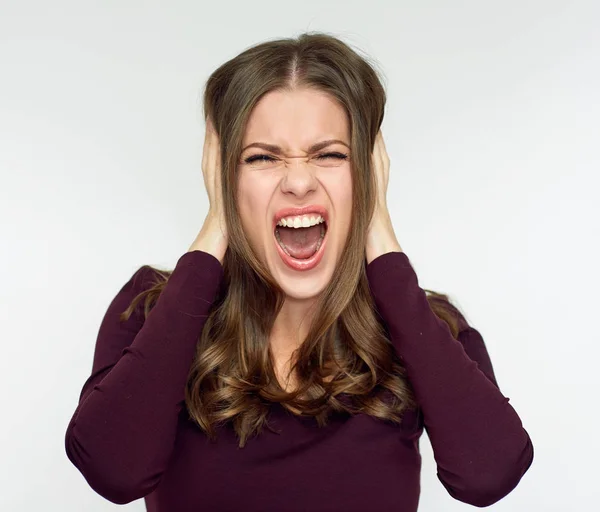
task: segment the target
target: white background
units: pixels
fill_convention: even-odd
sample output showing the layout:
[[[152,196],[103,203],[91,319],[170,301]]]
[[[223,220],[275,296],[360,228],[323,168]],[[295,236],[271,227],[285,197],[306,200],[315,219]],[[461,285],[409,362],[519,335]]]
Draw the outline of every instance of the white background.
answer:
[[[255,43],[312,30],[328,31],[372,56],[382,66],[389,98],[383,132],[392,164],[388,200],[399,241],[415,267],[422,287],[448,293],[485,338],[502,392],[511,399],[534,443],[536,460],[517,488],[491,509],[501,511],[598,511],[598,356],[599,223],[600,1],[521,0],[288,2],[100,1],[0,2],[0,287],[2,419],[1,428],[0,509],[4,511],[103,511],[117,508],[92,491],[64,453],[64,433],[90,369],[98,327],[110,300],[141,264],[172,268],[196,236],[208,208],[200,166],[204,133],[199,98],[206,79],[217,66]],[[438,481],[430,445],[424,435],[421,512],[448,512],[474,509],[452,499]],[[126,510],[145,510],[141,500],[126,506]]]

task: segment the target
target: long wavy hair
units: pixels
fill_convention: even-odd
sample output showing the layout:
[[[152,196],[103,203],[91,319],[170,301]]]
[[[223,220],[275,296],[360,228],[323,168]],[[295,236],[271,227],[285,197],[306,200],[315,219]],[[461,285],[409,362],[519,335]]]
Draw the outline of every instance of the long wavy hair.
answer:
[[[222,191],[229,241],[223,263],[224,281],[201,333],[186,385],[185,402],[189,416],[213,441],[216,437],[216,426],[230,421],[242,447],[267,424],[270,406],[277,402],[294,414],[314,417],[320,427],[325,425],[330,413],[368,414],[400,425],[404,410],[416,408],[415,399],[404,369],[391,343],[385,326],[376,309],[366,276],[365,246],[367,228],[375,207],[375,177],[371,167],[371,157],[376,136],[383,120],[386,95],[374,63],[344,42],[326,33],[311,32],[292,38],[267,41],[247,49],[215,70],[207,81],[203,99],[205,120],[210,116],[221,142]],[[264,95],[275,90],[290,90],[308,87],[327,93],[345,108],[351,128],[353,202],[351,228],[332,279],[319,297],[308,333],[294,354],[288,375],[295,371],[298,387],[289,392],[279,384],[269,343],[269,335],[286,296],[252,248],[242,228],[237,203],[238,164],[246,125],[253,108]],[[144,299],[144,316],[148,315],[173,271],[155,269],[156,280],[152,286],[136,296],[121,318],[127,319],[140,301]],[[437,316],[447,323],[455,338],[459,331],[457,311],[445,295],[426,290],[430,305]]]

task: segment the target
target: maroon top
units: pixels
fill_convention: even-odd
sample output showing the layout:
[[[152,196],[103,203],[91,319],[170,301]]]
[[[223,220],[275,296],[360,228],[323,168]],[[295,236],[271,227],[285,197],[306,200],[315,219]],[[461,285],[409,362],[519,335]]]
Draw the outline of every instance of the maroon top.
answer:
[[[91,375],[85,383],[65,436],[66,454],[96,492],[113,503],[125,504],[143,497],[150,512],[249,511],[380,511],[415,512],[419,501],[421,459],[418,439],[426,427],[435,455],[439,480],[455,499],[481,507],[498,501],[514,488],[533,461],[533,445],[516,412],[497,386],[490,360],[480,333],[461,318],[459,341],[453,338],[447,324],[434,315],[405,252],[393,252],[379,256],[367,266],[367,277],[379,312],[385,322],[392,342],[407,371],[419,405],[418,413],[408,413],[401,427],[366,415],[335,414],[325,428],[319,428],[313,418],[297,417],[278,404],[272,406],[269,423],[279,434],[267,428],[240,449],[231,425],[217,428],[218,440],[213,444],[187,416],[184,400],[185,385],[199,335],[223,277],[222,265],[214,256],[198,250],[183,254],[145,322],[140,308],[123,324],[117,319],[137,293],[150,286],[154,271],[148,266],[142,266],[122,288],[111,303],[99,329]]]

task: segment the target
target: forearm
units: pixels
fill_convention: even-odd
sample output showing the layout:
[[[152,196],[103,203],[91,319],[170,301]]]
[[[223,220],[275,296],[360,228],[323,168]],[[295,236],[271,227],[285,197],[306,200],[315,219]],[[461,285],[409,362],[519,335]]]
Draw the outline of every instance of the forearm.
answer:
[[[430,308],[425,292],[418,285],[417,277],[405,253],[384,254],[366,269],[376,304],[388,327],[391,340],[405,367],[423,416],[438,466],[440,479],[455,498],[474,504],[492,503],[513,489],[530,464],[533,453],[531,442],[516,412],[498,388],[467,355],[460,342],[454,339],[447,324],[436,316]]]
[[[221,279],[216,261],[206,254],[198,252],[185,254],[181,257],[157,301],[131,345],[124,349],[119,359],[101,381],[85,394],[69,425],[66,438],[66,448],[69,457],[82,473],[92,488],[111,501],[124,504],[149,493],[158,483],[171,453],[189,369],[193,359],[197,342]]]

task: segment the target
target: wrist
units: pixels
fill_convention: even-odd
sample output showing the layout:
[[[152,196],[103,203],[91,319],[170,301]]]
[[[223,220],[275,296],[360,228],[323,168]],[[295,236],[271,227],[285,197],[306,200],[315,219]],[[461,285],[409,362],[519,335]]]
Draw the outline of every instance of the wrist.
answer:
[[[365,253],[366,259],[368,264],[381,255],[391,252],[403,252],[403,251],[395,235],[395,233],[391,224],[391,220],[389,216],[384,219],[376,219],[370,227],[366,242]]]
[[[204,225],[196,238],[189,248],[187,252],[197,250],[209,253],[219,260],[221,264],[223,263],[225,254],[228,246],[227,241],[220,228],[210,225]]]
[[[366,257],[367,265],[371,263],[375,259],[380,256],[392,252],[403,252],[402,248],[397,242],[393,242],[385,242],[379,243],[374,246],[372,245],[366,247],[365,255]]]

